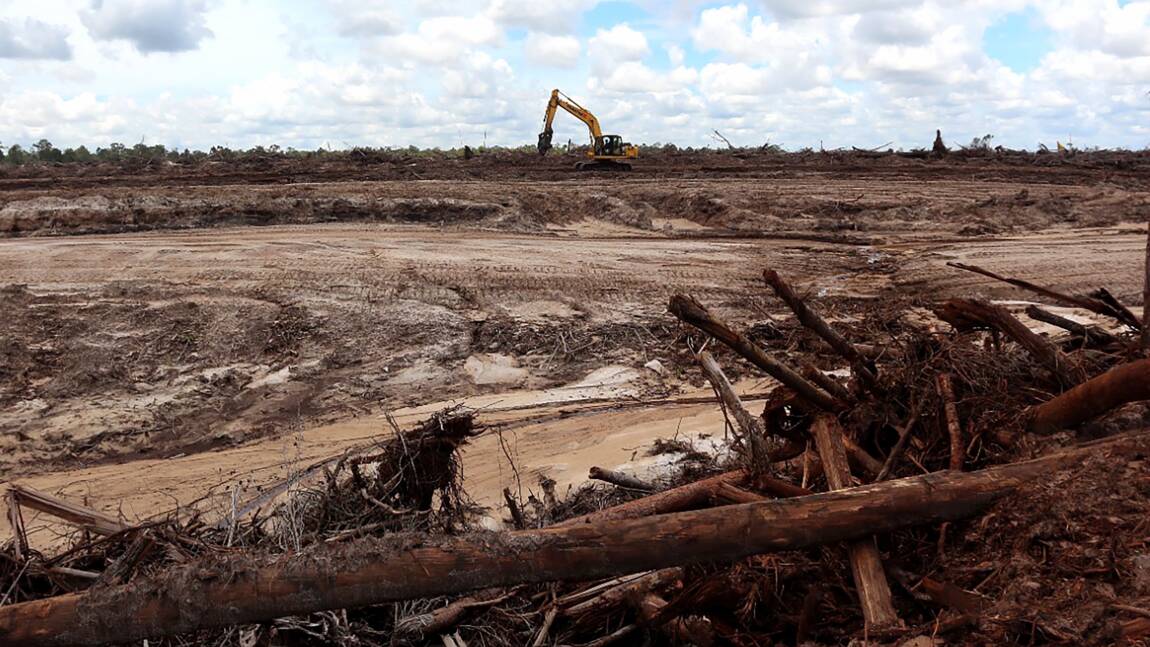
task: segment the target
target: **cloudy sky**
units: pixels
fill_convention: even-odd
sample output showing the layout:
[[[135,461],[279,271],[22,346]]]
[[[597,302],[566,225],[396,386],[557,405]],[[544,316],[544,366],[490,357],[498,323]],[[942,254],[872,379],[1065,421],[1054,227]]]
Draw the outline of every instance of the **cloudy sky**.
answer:
[[[558,86],[598,114],[605,128],[635,142],[714,145],[708,133],[717,128],[738,145],[777,143],[789,148],[894,145],[908,148],[928,145],[937,126],[951,143],[990,133],[997,143],[1034,149],[1040,141],[1137,148],[1150,146],[1150,0],[749,0],[725,3],[685,0],[0,0],[0,142],[6,145],[47,138],[61,146],[147,143],[189,147],[272,145],[297,147],[400,146],[514,145],[534,143],[548,92]],[[584,140],[587,130],[568,116],[558,117],[555,141]]]

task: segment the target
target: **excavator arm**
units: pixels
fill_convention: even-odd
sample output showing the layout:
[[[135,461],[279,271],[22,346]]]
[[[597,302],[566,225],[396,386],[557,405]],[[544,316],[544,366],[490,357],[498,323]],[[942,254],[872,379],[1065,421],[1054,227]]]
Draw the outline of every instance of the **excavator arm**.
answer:
[[[558,109],[562,108],[587,126],[590,134],[592,148],[597,151],[601,148],[603,135],[597,118],[589,111],[562,93],[557,89],[553,89],[544,117],[544,127],[538,138],[538,150],[541,155],[549,151],[552,147],[552,139],[553,133],[552,124]]]

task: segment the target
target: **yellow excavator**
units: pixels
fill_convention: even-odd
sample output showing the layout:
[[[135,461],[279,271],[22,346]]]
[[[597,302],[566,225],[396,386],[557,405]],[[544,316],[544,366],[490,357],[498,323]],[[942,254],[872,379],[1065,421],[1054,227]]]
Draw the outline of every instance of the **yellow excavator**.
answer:
[[[603,135],[596,116],[556,88],[551,94],[544,118],[544,128],[538,137],[538,152],[544,156],[552,147],[552,124],[558,108],[562,108],[588,126],[591,139],[591,148],[587,153],[589,160],[576,163],[576,170],[631,170],[631,164],[627,161],[637,158],[639,153],[638,147],[623,141],[620,135]]]

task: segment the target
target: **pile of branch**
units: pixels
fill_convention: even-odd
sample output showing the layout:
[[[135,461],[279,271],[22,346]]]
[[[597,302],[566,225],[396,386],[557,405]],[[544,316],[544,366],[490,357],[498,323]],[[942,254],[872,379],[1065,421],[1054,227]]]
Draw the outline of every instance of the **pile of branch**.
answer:
[[[668,310],[685,325],[683,339],[730,421],[732,457],[655,481],[595,467],[591,484],[561,502],[547,480],[524,501],[504,491],[513,531],[486,531],[459,485],[458,450],[477,431],[470,415],[448,411],[409,431],[395,431],[372,452],[321,464],[319,485],[289,488],[271,509],[246,504],[226,520],[173,519],[137,527],[72,502],[15,486],[8,493],[9,519],[17,535],[0,553],[0,645],[106,644],[148,640],[150,644],[469,644],[501,645],[716,644],[752,645],[942,634],[976,624],[992,601],[934,574],[947,540],[963,533],[962,522],[1018,491],[1099,456],[1120,465],[1150,451],[1150,431],[1131,431],[1033,457],[1041,435],[1089,424],[1128,402],[1150,398],[1150,360],[1140,359],[1139,333],[1115,299],[1044,294],[1060,303],[1090,303],[1128,328],[1118,332],[1077,324],[1062,341],[1036,335],[1013,313],[987,302],[954,299],[935,308],[949,333],[908,325],[899,328],[837,323],[780,275],[768,269],[763,285],[788,309],[819,351],[796,359],[792,347],[766,347],[690,296],[673,296]],[[77,528],[74,545],[51,557],[35,552],[22,532],[26,510],[52,515]],[[726,373],[741,359],[779,382],[760,412],[750,410]],[[1150,624],[1131,620],[1116,629],[1127,640],[1150,634]]]

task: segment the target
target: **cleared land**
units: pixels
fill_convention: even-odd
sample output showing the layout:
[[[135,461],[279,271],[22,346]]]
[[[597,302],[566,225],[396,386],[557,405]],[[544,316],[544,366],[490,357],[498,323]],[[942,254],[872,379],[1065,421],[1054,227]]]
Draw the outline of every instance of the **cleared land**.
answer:
[[[9,476],[55,490],[106,493],[101,476],[133,471],[133,462],[180,456],[175,462],[227,482],[249,469],[280,466],[344,447],[382,428],[379,413],[485,395],[540,391],[598,380],[599,368],[629,369],[609,376],[627,392],[619,398],[593,391],[588,400],[664,399],[703,386],[676,340],[680,329],[664,311],[669,295],[686,291],[746,324],[788,315],[768,301],[758,273],[770,265],[820,298],[859,303],[890,298],[919,303],[972,293],[1017,298],[1014,289],[944,266],[950,259],[980,264],[1000,273],[1038,277],[1070,292],[1105,285],[1130,304],[1138,302],[1143,233],[1134,222],[1150,205],[1141,175],[1071,166],[1023,167],[997,162],[860,161],[779,171],[766,156],[760,164],[688,171],[658,160],[627,176],[577,175],[555,167],[536,172],[565,179],[509,180],[497,161],[476,161],[473,172],[493,179],[338,181],[304,175],[301,182],[271,185],[253,173],[198,177],[192,170],[90,177],[61,170],[50,184],[30,177],[0,180],[0,221],[13,237],[0,242],[0,300],[6,313],[0,378],[0,466]],[[183,490],[138,478],[102,503],[116,507],[135,490],[152,501],[135,513],[156,513],[161,488],[183,502],[200,496],[205,478],[187,476]],[[580,419],[577,442],[618,433],[609,409]],[[563,449],[544,442],[517,456],[531,469],[565,462]],[[427,175],[461,172],[467,162],[411,162]],[[660,426],[646,425],[641,441],[674,434],[679,422],[672,415]],[[331,174],[394,174],[400,164]],[[709,435],[723,432],[718,418],[691,430]],[[497,465],[503,454],[496,446],[475,464]],[[622,450],[599,461],[623,464],[630,455]],[[538,411],[500,417],[521,425]],[[665,365],[662,375],[642,367],[652,359]],[[81,235],[77,232],[139,230],[150,232]],[[317,222],[244,227],[240,223]],[[72,470],[99,465],[97,475]]]
[[[321,162],[286,160],[211,163],[198,166],[5,168],[0,179],[0,484],[17,483],[64,496],[133,522],[190,506],[218,516],[315,465],[393,435],[392,421],[405,429],[446,407],[464,404],[486,429],[462,449],[463,485],[499,526],[504,487],[521,496],[543,476],[556,480],[560,494],[583,483],[592,465],[656,475],[690,451],[718,452],[729,429],[688,348],[684,327],[666,312],[670,296],[688,293],[780,356],[798,362],[815,356],[789,311],[763,283],[762,269],[774,268],[842,329],[903,317],[922,322],[941,299],[970,296],[997,299],[1019,313],[1031,294],[946,265],[955,260],[1078,294],[1103,286],[1131,308],[1140,306],[1150,193],[1150,158],[1140,154],[954,156],[943,161],[862,154],[791,155],[698,153],[655,156],[625,175],[575,174],[566,160],[512,156],[449,160],[392,156]],[[721,348],[713,349],[739,390],[756,409],[777,384]],[[50,544],[57,525],[30,512],[24,518],[34,541]],[[1062,314],[1114,326],[1080,310],[1050,308]],[[824,353],[816,361],[824,371],[844,370]],[[686,441],[669,451],[658,441]]]

